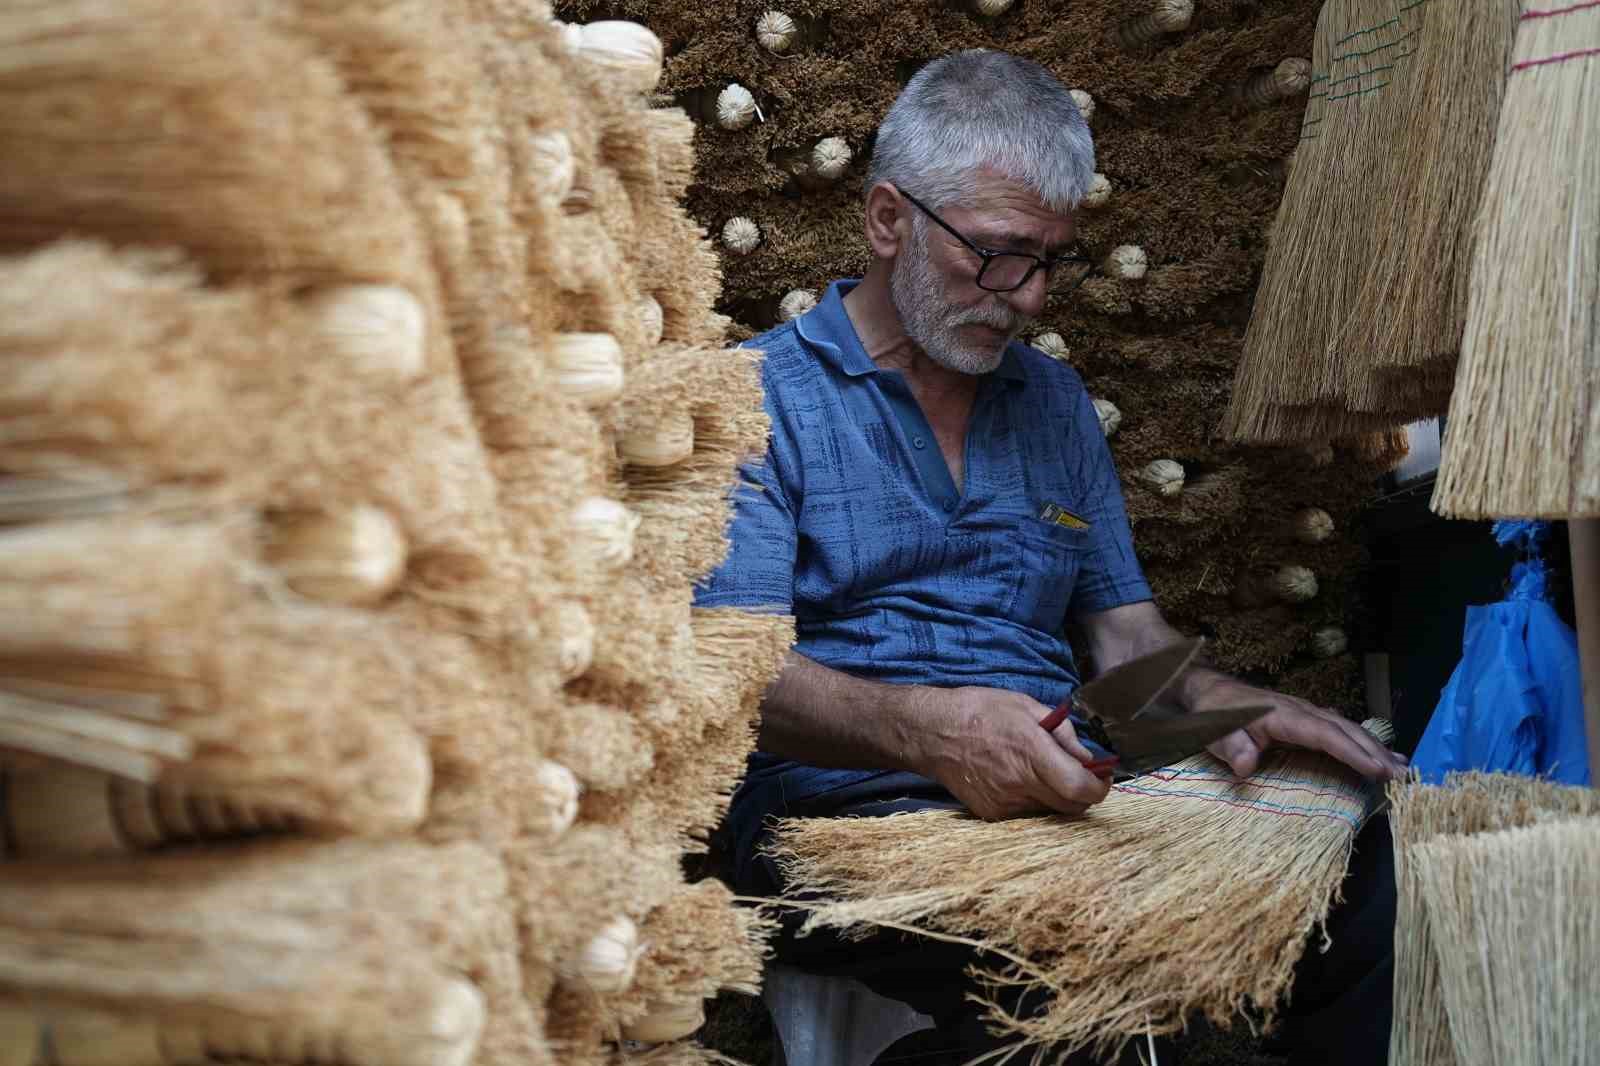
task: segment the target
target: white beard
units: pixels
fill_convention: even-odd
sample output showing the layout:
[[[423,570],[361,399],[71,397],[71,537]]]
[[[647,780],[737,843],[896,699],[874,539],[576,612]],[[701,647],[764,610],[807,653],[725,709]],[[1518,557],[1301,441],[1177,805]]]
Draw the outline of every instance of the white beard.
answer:
[[[996,298],[971,309],[958,310],[948,307],[942,300],[943,281],[933,267],[927,245],[925,223],[919,218],[913,229],[913,245],[898,256],[891,271],[889,296],[908,337],[935,363],[956,372],[975,375],[991,372],[1001,363],[1006,345],[1030,322]],[[966,324],[979,324],[1005,332],[1007,339],[992,350],[964,342],[956,330]]]

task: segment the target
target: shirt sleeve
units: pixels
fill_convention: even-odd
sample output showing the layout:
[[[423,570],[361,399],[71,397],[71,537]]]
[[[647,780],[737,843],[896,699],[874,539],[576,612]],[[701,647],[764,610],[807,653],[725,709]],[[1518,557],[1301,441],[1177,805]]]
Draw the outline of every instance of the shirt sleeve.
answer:
[[[1077,428],[1078,445],[1084,450],[1085,491],[1082,504],[1089,522],[1092,545],[1081,563],[1069,608],[1073,615],[1089,614],[1154,598],[1135,554],[1120,483],[1110,450],[1087,392],[1079,392],[1074,423]]]
[[[695,605],[706,607],[739,607],[792,614],[794,581],[798,538],[793,512],[779,472],[774,447],[770,446],[764,459],[742,464],[732,495],[734,514],[728,533],[730,545],[726,559],[702,581],[695,591]]]

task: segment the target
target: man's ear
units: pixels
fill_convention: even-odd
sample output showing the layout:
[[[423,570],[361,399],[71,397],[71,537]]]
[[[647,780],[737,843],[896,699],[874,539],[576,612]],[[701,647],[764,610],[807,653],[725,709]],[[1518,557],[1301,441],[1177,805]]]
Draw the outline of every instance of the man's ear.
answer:
[[[911,224],[909,216],[909,204],[892,184],[886,181],[875,184],[868,192],[866,200],[866,237],[873,254],[877,259],[886,260],[894,258],[911,236]]]

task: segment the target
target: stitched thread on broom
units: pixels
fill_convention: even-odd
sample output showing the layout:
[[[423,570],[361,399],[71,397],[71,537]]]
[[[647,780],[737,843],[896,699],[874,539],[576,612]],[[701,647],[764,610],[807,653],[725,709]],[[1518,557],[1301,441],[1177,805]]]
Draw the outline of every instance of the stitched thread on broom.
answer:
[[[1600,0],[1585,0],[1581,2],[1557,9],[1531,10],[1523,12],[1520,17],[1520,21],[1560,16],[1586,9],[1600,7]]]
[[[1559,63],[1572,59],[1596,55],[1600,55],[1600,48],[1591,48],[1533,60],[1522,61],[1512,66],[1512,73],[1530,68]]]

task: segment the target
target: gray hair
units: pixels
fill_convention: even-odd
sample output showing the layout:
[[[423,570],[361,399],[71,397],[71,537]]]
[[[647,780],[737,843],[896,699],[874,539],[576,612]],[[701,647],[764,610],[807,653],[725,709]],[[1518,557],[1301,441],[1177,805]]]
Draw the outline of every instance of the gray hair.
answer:
[[[1088,192],[1094,173],[1094,151],[1088,126],[1066,88],[1039,64],[1002,52],[972,48],[928,62],[905,86],[878,129],[865,189],[885,181],[912,193],[935,210],[971,200],[977,170],[988,166],[1033,191],[1052,212],[1069,213]]]

